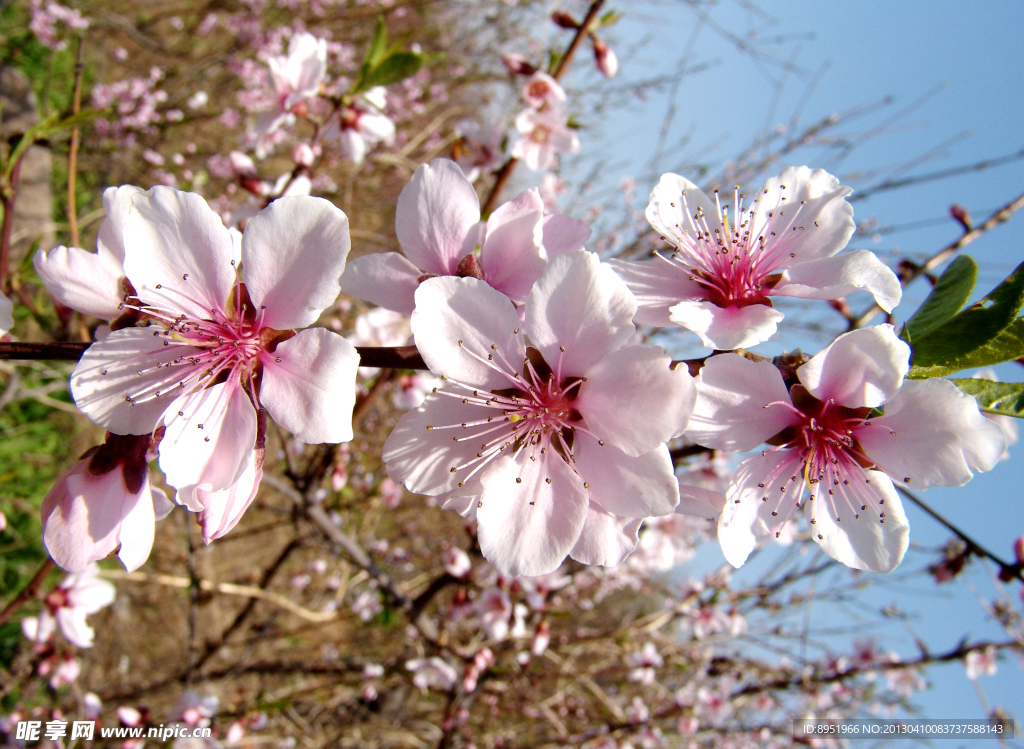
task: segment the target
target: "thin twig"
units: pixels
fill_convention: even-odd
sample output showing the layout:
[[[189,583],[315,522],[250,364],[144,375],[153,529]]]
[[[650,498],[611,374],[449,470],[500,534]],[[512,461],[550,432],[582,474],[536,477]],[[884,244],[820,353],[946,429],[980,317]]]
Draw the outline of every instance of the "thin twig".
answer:
[[[0,342],[0,360],[54,360],[77,361],[92,343],[86,342]],[[383,368],[427,370],[426,365],[415,346],[400,346],[398,347],[356,347],[356,351],[361,355],[360,366]]]
[[[0,202],[3,209],[3,219],[0,228],[0,293],[6,293],[9,289],[9,268],[11,245],[15,207],[22,163],[26,150],[18,158],[11,171],[9,184],[3,186]]]
[[[0,613],[0,625],[5,622],[19,609],[26,603],[35,598],[38,594],[39,588],[47,574],[55,567],[55,563],[51,559],[47,559],[30,581],[18,594]]]
[[[919,498],[901,486],[897,485],[897,489],[908,499],[953,533],[964,542],[971,553],[991,560],[999,566],[1001,577],[1017,578],[1024,582],[1021,563],[1013,564],[1007,562],[977,542]]]
[[[931,272],[948,260],[956,252],[980,237],[984,233],[1009,220],[1015,212],[1024,207],[1024,193],[996,211],[983,223],[973,228],[932,256],[924,263],[909,269],[901,274],[901,283],[905,287],[918,278]],[[850,322],[850,330],[862,327],[884,310],[875,304],[864,313]]]

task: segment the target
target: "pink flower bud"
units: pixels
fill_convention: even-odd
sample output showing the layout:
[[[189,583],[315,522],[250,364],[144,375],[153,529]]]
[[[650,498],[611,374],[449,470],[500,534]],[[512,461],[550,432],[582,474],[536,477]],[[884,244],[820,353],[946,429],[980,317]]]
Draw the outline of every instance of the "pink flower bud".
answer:
[[[538,626],[531,643],[531,651],[534,656],[539,657],[545,652],[550,642],[550,628],[547,621],[543,620]]]
[[[594,35],[593,37],[593,46],[595,58],[595,62],[599,71],[607,78],[611,78],[616,75],[618,68],[617,58],[615,54],[602,39]]]
[[[293,160],[298,165],[309,168],[313,165],[315,159],[315,155],[312,148],[308,144],[300,143],[293,148],[292,156]]]
[[[508,71],[512,75],[533,75],[538,69],[533,65],[524,57],[520,55],[512,53],[502,54],[502,61]]]
[[[579,28],[579,24],[571,14],[565,11],[558,10],[552,13],[551,19],[555,24],[561,28],[574,30]]]
[[[970,231],[972,228],[972,220],[970,215],[966,208],[959,204],[953,204],[949,210],[951,216],[962,225],[965,231]]]

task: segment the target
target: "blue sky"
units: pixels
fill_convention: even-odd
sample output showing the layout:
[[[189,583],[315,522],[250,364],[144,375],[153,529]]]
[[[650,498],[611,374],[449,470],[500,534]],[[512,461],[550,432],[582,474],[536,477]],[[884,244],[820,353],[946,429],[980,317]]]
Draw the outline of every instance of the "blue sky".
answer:
[[[923,154],[929,158],[905,174],[921,174],[1012,153],[1024,147],[1024,77],[1021,63],[1024,2],[958,3],[941,0],[832,2],[804,0],[760,4],[761,13],[733,0],[711,9],[710,18],[745,41],[763,45],[772,36],[789,35],[771,50],[795,63],[768,126],[786,122],[816,72],[829,64],[803,107],[802,124],[887,96],[896,97],[891,113],[933,94],[895,125],[884,126],[885,114],[866,118],[858,128],[883,127],[833,170],[850,185],[870,184]],[[737,53],[735,46],[706,26],[697,38],[692,62],[712,62],[705,71],[685,78],[678,90],[678,111],[669,140],[689,134],[683,157],[724,160],[731,157],[765,126],[781,69]],[[855,203],[857,222],[876,218],[880,226],[927,222],[920,228],[858,239],[850,246],[872,249],[888,260],[898,255],[926,258],[960,235],[959,226],[947,218],[949,205],[960,202],[979,220],[1024,191],[1024,162],[883,194]],[[986,616],[975,594],[991,601],[997,593],[984,569],[977,562],[965,580],[939,588],[926,581],[907,586],[895,581],[865,595],[865,602],[880,607],[894,602],[915,615],[909,623],[895,622],[884,630],[883,642],[907,657],[917,653],[912,636],[919,635],[937,651],[953,648],[961,637],[1006,639],[1002,629]],[[1017,446],[1010,459],[962,489],[931,489],[922,497],[982,543],[1009,560],[1013,540],[1024,533],[1024,446]],[[697,22],[694,14],[684,3],[615,3],[627,16],[613,31],[613,40],[622,52],[622,73],[614,82],[625,87],[656,74],[673,72]],[[641,209],[652,184],[638,177],[653,152],[667,103],[664,95],[653,94],[609,115],[601,127],[581,132],[584,148],[607,153],[617,166],[602,176],[606,187],[615,187],[624,176],[637,176],[637,200]],[[1024,259],[1024,214],[981,238],[967,250],[980,264],[978,296],[989,290]],[[930,670],[933,687],[915,700],[928,718],[984,717],[978,697],[959,663]],[[1013,657],[1002,661],[997,676],[981,678],[988,700],[1024,718],[1023,670]],[[913,544],[936,547],[950,535],[915,507],[907,507]],[[800,335],[764,345],[764,354],[798,346],[814,352],[820,345]],[[929,289],[924,281],[907,292],[897,320],[911,314]],[[791,163],[829,167],[826,150],[802,150]],[[722,559],[714,548],[705,548],[693,569],[707,569]],[[1024,381],[1024,367],[1003,364],[1000,377]],[[920,569],[927,558],[910,555],[904,565]],[[838,614],[834,610],[817,612],[818,625]],[[669,159],[657,171],[673,170],[683,159]],[[1019,609],[1019,585],[1007,588]],[[856,180],[862,172],[876,172],[875,179]],[[867,302],[853,297],[854,308]]]

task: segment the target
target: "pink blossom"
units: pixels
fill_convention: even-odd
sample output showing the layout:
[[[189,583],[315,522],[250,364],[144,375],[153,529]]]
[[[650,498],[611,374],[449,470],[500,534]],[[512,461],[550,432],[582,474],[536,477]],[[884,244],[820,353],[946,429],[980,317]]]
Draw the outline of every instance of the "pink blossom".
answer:
[[[482,554],[505,576],[538,575],[555,571],[567,555],[585,564],[616,565],[634,549],[642,517],[670,514],[679,501],[679,489],[665,442],[683,430],[692,408],[695,388],[686,368],[669,369],[670,357],[658,347],[627,345],[634,333],[635,301],[619,278],[590,252],[576,251],[554,258],[527,297],[523,324],[509,298],[477,279],[448,277],[426,280],[417,290],[411,329],[427,365],[449,385],[428,396],[421,407],[401,417],[381,453],[390,475],[415,493],[437,496],[442,507],[476,518]]]
[[[129,572],[138,569],[148,558],[154,541],[155,521],[164,518],[173,507],[162,491],[150,485],[148,464],[151,439],[149,435],[109,435],[104,445],[92,449],[86,458],[62,475],[44,499],[41,508],[44,545],[53,560],[63,569],[77,573],[84,572],[90,564],[104,558],[117,548],[119,557]]]
[[[513,612],[512,604],[508,595],[504,590],[494,587],[483,590],[475,602],[475,609],[488,640],[502,640],[508,635],[510,618]]]
[[[408,410],[419,407],[427,395],[437,388],[443,387],[443,382],[437,378],[423,374],[414,374],[412,375],[403,375],[398,378],[392,397],[392,402],[395,407],[402,410]]]
[[[447,573],[457,578],[462,578],[467,576],[472,570],[472,565],[469,556],[461,549],[457,547],[453,547],[442,554],[441,559]]]
[[[44,598],[44,608],[38,617],[27,617],[22,620],[22,629],[27,639],[40,643],[48,641],[58,625],[67,640],[77,647],[87,648],[92,646],[95,632],[86,622],[86,617],[113,603],[117,592],[112,584],[98,576],[100,571],[96,563],[90,563],[83,572],[69,575]]]
[[[122,301],[126,292],[124,267],[125,249],[123,236],[125,223],[134,196],[143,192],[139,187],[126,185],[119,187],[108,187],[103,194],[103,205],[106,215],[98,230],[95,254],[79,248],[59,246],[48,251],[38,251],[34,258],[34,268],[47,289],[57,301],[85,315],[107,321],[112,321],[123,313]]]
[[[357,614],[363,622],[368,622],[377,614],[383,610],[377,590],[363,590],[356,596],[351,605],[353,612]]]
[[[452,689],[458,677],[456,670],[442,659],[437,657],[421,658],[411,660],[406,663],[406,668],[414,673],[413,680],[414,685],[426,692],[428,688],[440,691],[448,691]]]
[[[369,150],[380,142],[390,146],[393,142],[396,130],[393,122],[384,112],[386,101],[386,91],[384,87],[377,86],[357,97],[354,103],[343,108],[338,122],[335,127],[340,143],[342,154],[349,160],[356,164],[361,164]]]
[[[465,119],[455,123],[455,133],[459,139],[453,147],[453,158],[463,171],[469,182],[475,182],[481,174],[494,170],[502,163],[501,141],[503,136],[502,128],[493,125],[485,126],[475,120]]]
[[[147,434],[161,424],[167,429],[160,446],[160,464],[169,484],[177,489],[177,501],[199,514],[206,542],[229,532],[254,497],[262,474],[263,409],[301,442],[343,442],[352,438],[350,418],[358,356],[349,342],[321,327],[292,332],[312,324],[335,299],[349,244],[347,216],[323,199],[299,196],[279,199],[250,220],[239,242],[199,195],[158,187],[132,197],[132,210],[124,225],[125,273],[134,295],[124,304],[155,324],[116,330],[86,351],[71,376],[71,391],[80,410],[114,434]],[[244,283],[239,280],[239,261],[243,265]]]
[[[654,683],[656,675],[656,669],[661,667],[664,662],[653,642],[646,642],[641,650],[630,653],[626,656],[626,663],[631,669],[628,675],[629,681],[637,682],[647,685]]]
[[[539,623],[531,642],[531,653],[536,657],[540,657],[546,650],[550,642],[550,626],[547,620],[543,620]]]
[[[580,149],[579,139],[573,130],[568,126],[569,118],[568,114],[564,109],[557,107],[548,107],[541,111],[530,109],[525,110],[518,115],[515,122],[519,137],[513,145],[511,153],[513,157],[522,160],[531,171],[543,171],[555,168],[558,161],[558,154],[568,152],[577,153]]]
[[[209,726],[219,707],[219,699],[212,695],[203,696],[190,689],[183,692],[177,704],[168,717],[168,722],[181,721],[192,727],[202,727]]]
[[[524,56],[513,53],[507,53],[502,55],[502,61],[508,71],[512,75],[531,75],[535,73],[537,69]]]
[[[60,660],[53,670],[49,683],[50,687],[56,690],[62,686],[71,684],[77,679],[81,672],[81,667],[79,659],[70,654]]]
[[[399,197],[396,212],[396,233],[404,254],[386,253],[363,256],[351,262],[341,283],[344,292],[404,314],[411,314],[415,306],[414,293],[421,282],[436,275],[480,278],[518,304],[522,302],[551,259],[583,247],[591,231],[584,223],[559,214],[545,216],[542,202],[536,190],[528,190],[496,209],[484,224],[480,219],[480,204],[475,190],[457,164],[447,159],[438,159],[419,167]]]
[[[471,663],[467,668],[463,680],[463,690],[468,693],[475,690],[480,676],[495,663],[495,658],[492,652],[489,648],[484,647],[476,652]]]
[[[354,333],[348,338],[354,346],[401,346],[408,345],[412,339],[412,332],[408,315],[399,313],[382,307],[377,307],[359,315],[355,320]]]
[[[564,90],[556,80],[546,73],[538,71],[528,78],[522,90],[522,95],[527,104],[535,108],[539,108],[545,105],[556,106],[566,101],[566,95]]]
[[[291,125],[295,120],[294,110],[300,102],[317,95],[326,72],[327,41],[307,33],[299,33],[291,37],[287,55],[268,57],[267,63],[274,92],[273,109],[261,116],[258,126],[261,135],[271,134],[281,127]]]
[[[297,165],[309,168],[312,167],[316,157],[313,149],[307,143],[300,143],[295,146],[292,153],[293,160]]]
[[[833,257],[845,247],[854,230],[852,208],[845,198],[852,191],[822,169],[789,168],[767,181],[747,208],[737,189],[731,224],[729,206],[722,206],[717,192],[712,200],[687,179],[666,173],[652,192],[646,215],[649,222],[674,249],[671,255],[645,261],[611,261],[639,300],[637,323],[661,326],[678,325],[696,332],[708,348],[726,350],[750,346],[769,339],[784,315],[772,306],[770,296],[787,296],[816,299],[837,299],[860,289],[869,291],[883,310],[890,311],[900,302],[902,288],[894,273],[869,251],[857,250]]]
[[[1001,429],[980,414],[976,401],[945,379],[903,380],[908,370],[909,347],[897,337],[890,324],[846,333],[796,371],[800,382],[788,390],[777,368],[767,361],[753,361],[732,353],[708,358],[697,383],[698,399],[687,435],[699,444],[730,451],[750,451],[766,440],[774,446],[740,463],[718,525],[719,540],[727,560],[738,567],[770,527],[789,520],[801,508],[812,528],[811,535],[827,554],[850,567],[879,572],[893,571],[907,550],[909,527],[891,478],[923,488],[933,485],[958,486],[970,480],[973,470],[991,470],[1006,447]],[[884,415],[874,415],[872,409],[884,407]]]
[[[102,708],[102,702],[98,696],[92,692],[88,692],[83,695],[82,701],[83,705],[83,717],[87,720],[97,720],[100,716]]]
[[[388,478],[384,478],[382,481],[378,490],[382,501],[388,509],[395,509],[399,506],[403,493],[402,487],[398,484]]]
[[[982,675],[986,675],[991,676],[996,674],[997,670],[997,654],[994,647],[990,646],[982,650],[974,650],[968,653],[965,659],[965,666],[967,677],[972,680],[976,680]]]

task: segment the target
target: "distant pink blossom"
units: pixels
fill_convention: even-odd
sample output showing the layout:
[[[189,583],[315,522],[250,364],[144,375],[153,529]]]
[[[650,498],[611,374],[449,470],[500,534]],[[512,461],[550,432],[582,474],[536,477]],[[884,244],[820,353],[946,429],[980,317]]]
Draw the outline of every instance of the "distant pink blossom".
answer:
[[[113,603],[116,595],[114,584],[100,578],[98,565],[91,563],[83,572],[69,575],[45,597],[43,611],[36,617],[27,617],[22,620],[22,630],[27,639],[40,643],[48,641],[58,626],[67,640],[77,647],[87,648],[92,646],[95,633],[85,620],[88,616]]]
[[[44,7],[43,0],[32,0],[30,7],[30,15],[29,28],[40,42],[54,51],[66,49],[68,40],[58,40],[56,25],[59,22],[74,30],[83,30],[89,27],[89,20],[81,16],[80,10],[69,8],[56,2],[47,2]]]
[[[450,691],[455,684],[459,674],[455,669],[439,657],[412,659],[405,664],[407,669],[413,673],[413,684],[425,692],[429,689],[434,689],[440,691]]]
[[[525,110],[518,115],[515,122],[519,137],[513,145],[511,155],[515,158],[522,160],[531,171],[543,171],[555,168],[558,162],[558,154],[567,152],[576,153],[580,151],[580,142],[575,132],[568,126],[569,118],[568,114],[564,109],[556,107],[548,107],[541,111],[530,109]]]
[[[965,666],[967,677],[972,680],[976,680],[982,675],[986,675],[991,676],[997,674],[997,654],[994,647],[990,646],[982,650],[974,650],[968,653],[965,659]]]
[[[442,554],[441,559],[447,573],[457,578],[462,578],[468,575],[472,569],[472,565],[469,556],[461,549],[457,547],[453,547]]]
[[[354,103],[343,108],[333,129],[339,139],[342,153],[346,158],[356,164],[361,164],[369,150],[379,143],[389,145],[393,143],[396,130],[393,121],[384,113],[387,95],[384,87],[378,86],[358,96]]]
[[[535,108],[539,108],[545,105],[556,106],[566,101],[566,92],[556,80],[546,73],[538,71],[528,78],[522,89],[522,95],[527,104]]]

